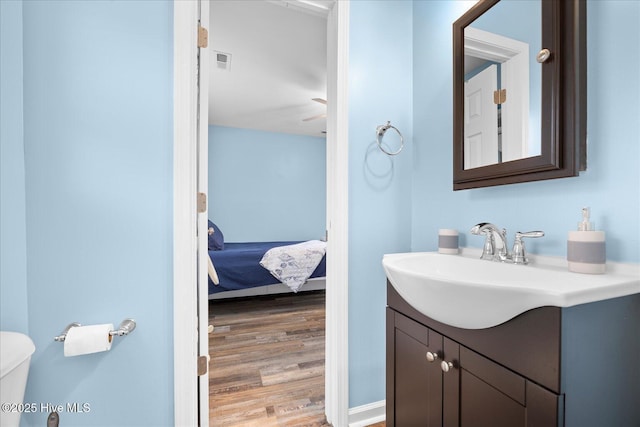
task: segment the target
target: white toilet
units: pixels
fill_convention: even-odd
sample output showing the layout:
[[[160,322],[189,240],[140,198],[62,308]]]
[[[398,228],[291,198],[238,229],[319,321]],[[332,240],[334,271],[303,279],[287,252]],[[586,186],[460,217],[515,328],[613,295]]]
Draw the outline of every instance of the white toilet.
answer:
[[[15,332],[0,331],[0,399],[3,405],[21,404],[23,401],[31,356],[35,352],[35,347],[31,339],[27,336],[23,334]],[[9,411],[4,410],[0,411],[0,426],[5,427],[17,427],[19,424],[21,411],[16,408],[9,407]]]

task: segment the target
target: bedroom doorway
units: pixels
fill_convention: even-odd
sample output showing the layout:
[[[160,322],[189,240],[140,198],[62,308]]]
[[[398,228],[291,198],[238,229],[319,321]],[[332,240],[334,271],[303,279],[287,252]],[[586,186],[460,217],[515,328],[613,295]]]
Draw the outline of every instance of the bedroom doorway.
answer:
[[[346,177],[347,130],[346,125],[346,88],[337,83],[342,72],[342,82],[346,85],[346,54],[348,22],[348,6],[332,0],[322,0],[310,2],[284,1],[259,1],[258,3],[289,13],[300,13],[317,18],[317,5],[321,6],[321,14],[327,15],[323,24],[325,29],[324,40],[326,86],[322,89],[315,88],[297,95],[307,103],[301,109],[303,116],[295,119],[284,120],[283,126],[289,126],[285,134],[296,135],[292,127],[315,129],[305,131],[309,142],[326,130],[325,147],[320,154],[325,158],[324,196],[321,237],[316,230],[313,235],[303,239],[328,237],[327,264],[325,368],[326,372],[325,393],[327,420],[335,426],[347,425],[348,414],[347,331],[345,327],[347,318],[347,247],[346,208],[347,204]],[[219,40],[214,31],[222,25],[216,22],[216,9],[228,2],[217,0],[211,3],[210,42],[209,51],[212,59],[210,67],[211,79],[219,71],[230,73],[242,69],[243,50],[236,47],[216,46],[215,40]],[[260,137],[256,132],[278,133],[273,125],[278,122],[277,117],[253,102],[249,106],[259,111],[260,127],[251,131],[248,138]],[[248,89],[246,85],[239,86],[250,93],[265,96],[266,88],[271,84],[256,74],[252,79],[264,85]],[[218,196],[216,185],[229,176],[212,181],[209,177],[209,206],[215,203]],[[303,166],[305,173],[310,170],[309,165],[297,165],[286,152],[279,151],[283,162],[289,167]],[[227,132],[232,128],[240,128],[243,124],[239,121],[225,126],[214,123],[214,132]],[[260,22],[271,22],[274,33],[280,31],[283,27],[266,18],[263,10],[256,15]],[[210,112],[220,111],[215,108],[226,104],[214,95],[209,106]],[[218,157],[208,155],[208,169],[215,168]],[[276,110],[294,115],[293,108],[279,106]],[[235,111],[232,119],[243,119],[243,115],[228,105],[229,110]],[[284,60],[271,57],[277,66],[283,67]],[[244,32],[265,36],[265,32],[253,30]],[[257,13],[243,1],[243,9]],[[309,25],[302,25],[297,32],[308,30]],[[304,46],[309,50],[314,48],[307,42]],[[263,49],[256,53],[269,56]],[[216,225],[224,230],[223,221]],[[208,215],[217,213],[213,208]],[[342,58],[338,53],[342,45]],[[209,85],[214,86],[214,81],[210,80]],[[294,42],[302,37],[293,37]],[[341,288],[335,283],[344,283]],[[212,418],[211,425],[216,425]]]
[[[198,343],[208,343],[206,316],[198,316],[198,283],[206,296],[207,271],[202,262],[198,263],[198,244],[205,249],[199,252],[206,254],[206,237],[196,237],[196,218],[205,216],[197,214],[198,179],[203,177],[206,186],[206,156],[200,156],[205,166],[198,164],[199,141],[207,141],[207,125],[197,127],[197,106],[200,102],[198,80],[198,57],[201,49],[196,49],[200,9],[208,7],[209,2],[174,0],[174,160],[174,226],[173,294],[174,318],[173,344],[174,360],[174,424],[182,426],[208,426],[208,389],[201,379],[208,379],[208,374],[196,376],[199,360],[207,355],[198,351]],[[325,409],[328,421],[336,427],[348,425],[349,410],[348,363],[348,84],[349,1],[331,2],[328,21],[327,114],[327,256],[328,260],[326,300],[326,347]],[[208,26],[208,13],[202,16],[203,26]],[[196,275],[197,264],[203,266]],[[197,275],[205,279],[199,281]]]

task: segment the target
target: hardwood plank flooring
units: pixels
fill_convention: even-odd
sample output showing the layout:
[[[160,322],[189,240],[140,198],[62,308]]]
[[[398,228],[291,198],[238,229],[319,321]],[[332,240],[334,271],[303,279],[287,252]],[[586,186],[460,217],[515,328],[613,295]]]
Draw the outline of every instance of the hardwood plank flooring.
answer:
[[[209,301],[209,324],[215,325],[209,341],[210,363],[210,423],[212,427],[268,426],[296,427],[329,426],[324,415],[324,373],[325,301],[324,290],[304,293]]]
[[[209,324],[215,325],[209,341],[210,363],[210,426],[215,427],[315,427],[328,426],[324,413],[324,381],[325,295],[323,290],[303,293],[209,301]],[[379,422],[369,427],[384,427],[386,422]]]

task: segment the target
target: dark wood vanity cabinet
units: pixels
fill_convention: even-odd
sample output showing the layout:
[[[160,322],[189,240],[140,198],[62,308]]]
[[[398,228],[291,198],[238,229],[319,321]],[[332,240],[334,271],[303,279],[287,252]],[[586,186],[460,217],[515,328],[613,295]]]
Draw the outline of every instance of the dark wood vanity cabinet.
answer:
[[[477,330],[461,329],[440,323],[416,311],[388,284],[387,330],[386,425],[392,427],[430,427],[435,426],[458,427],[535,427],[640,426],[640,320],[640,294],[572,308],[543,307],[529,311],[499,326]],[[610,363],[614,357],[616,365]]]
[[[389,353],[387,372],[394,374],[387,377],[387,402],[395,402],[387,408],[387,426],[408,427],[457,426],[468,427],[487,426],[498,427],[539,426],[543,427],[558,425],[558,412],[560,396],[548,391],[456,342],[387,307]],[[448,367],[448,372],[443,371],[442,362]]]

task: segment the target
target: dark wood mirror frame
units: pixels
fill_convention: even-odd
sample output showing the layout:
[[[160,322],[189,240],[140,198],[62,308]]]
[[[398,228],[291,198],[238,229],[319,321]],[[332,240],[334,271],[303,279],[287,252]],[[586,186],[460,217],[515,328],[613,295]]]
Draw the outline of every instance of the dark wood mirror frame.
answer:
[[[542,64],[541,133],[541,155],[527,158],[470,169],[464,169],[464,29],[500,0],[481,0],[453,24],[453,125],[453,189],[458,190],[575,176],[586,168],[586,0],[542,0],[542,46],[552,51],[551,58]]]

